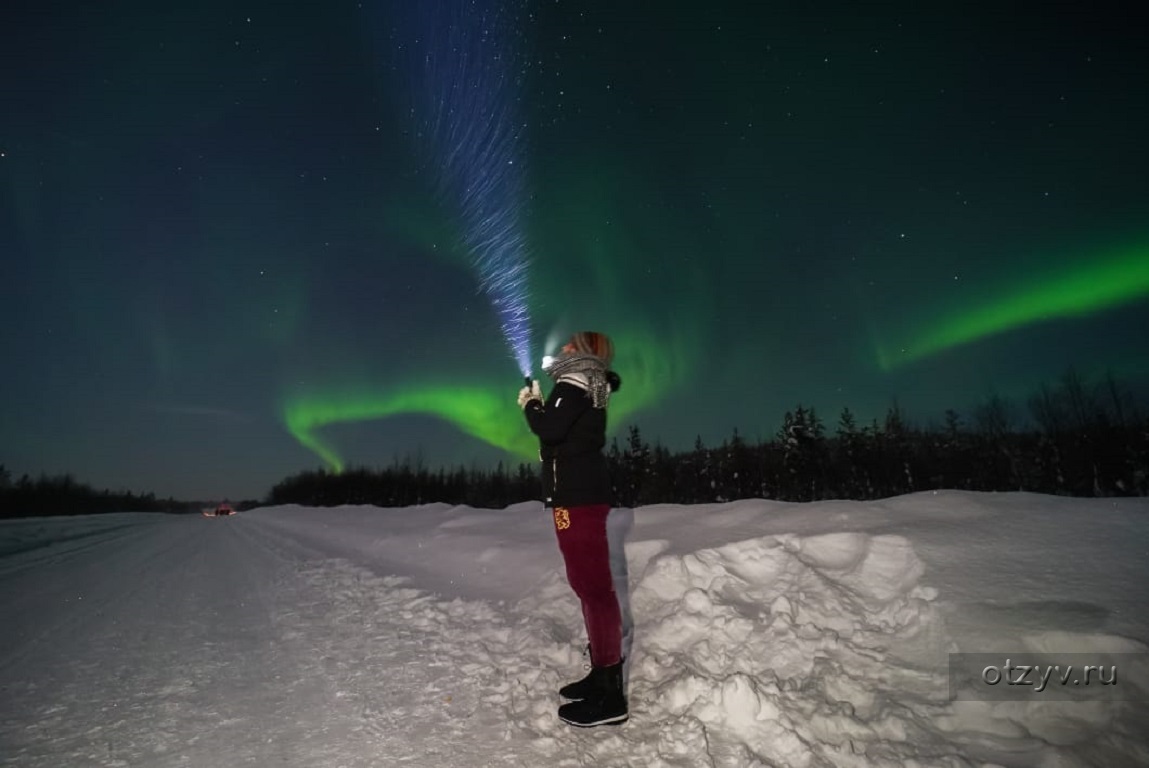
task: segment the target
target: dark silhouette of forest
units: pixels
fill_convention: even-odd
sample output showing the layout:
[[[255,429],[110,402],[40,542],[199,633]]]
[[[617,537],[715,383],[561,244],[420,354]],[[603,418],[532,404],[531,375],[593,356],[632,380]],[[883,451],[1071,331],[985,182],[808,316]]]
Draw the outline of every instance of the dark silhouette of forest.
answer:
[[[157,500],[153,494],[138,495],[130,492],[97,491],[85,484],[78,482],[70,475],[44,476],[34,479],[26,475],[13,483],[7,469],[0,465],[0,517],[54,516],[59,515],[92,514],[128,511],[168,511],[168,504],[177,506],[178,502]]]
[[[1071,496],[1149,496],[1149,416],[1111,376],[1092,385],[1070,369],[1055,386],[1043,386],[1022,405],[991,395],[966,418],[951,409],[942,414],[940,423],[916,427],[894,403],[882,419],[860,424],[847,408],[828,425],[814,409],[799,405],[784,414],[780,430],[768,440],[748,441],[736,429],[720,446],[706,446],[699,437],[690,450],[674,452],[645,440],[638,426],[630,426],[623,440],[614,439],[607,449],[617,505],[631,507],[657,503],[696,504],[755,498],[802,502],[832,499],[868,500],[927,490],[1020,491]],[[338,474],[321,469],[301,472],[276,484],[264,499],[240,502],[236,509],[293,503],[309,506],[356,504],[399,507],[438,502],[493,509],[540,498],[539,472],[536,464],[499,465],[492,470],[476,468],[430,469],[421,462],[397,461],[382,469],[356,468]],[[0,518],[131,511],[196,512],[213,502],[162,500],[151,494],[97,491],[68,476],[12,479],[0,465]]]
[[[171,498],[159,499],[152,493],[139,494],[127,491],[97,490],[67,474],[55,476],[44,475],[34,479],[26,474],[13,483],[9,470],[0,464],[0,518],[55,516],[125,512],[199,513],[205,508],[216,506],[216,502],[180,501]],[[259,501],[247,501],[234,506],[238,509],[257,506]]]

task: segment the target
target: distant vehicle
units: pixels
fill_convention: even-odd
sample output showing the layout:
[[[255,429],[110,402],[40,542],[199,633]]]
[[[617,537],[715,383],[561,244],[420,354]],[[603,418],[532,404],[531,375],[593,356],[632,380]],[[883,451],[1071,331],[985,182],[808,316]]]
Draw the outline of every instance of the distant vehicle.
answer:
[[[203,509],[203,516],[210,517],[229,516],[235,514],[235,510],[229,503],[223,502],[213,509]]]

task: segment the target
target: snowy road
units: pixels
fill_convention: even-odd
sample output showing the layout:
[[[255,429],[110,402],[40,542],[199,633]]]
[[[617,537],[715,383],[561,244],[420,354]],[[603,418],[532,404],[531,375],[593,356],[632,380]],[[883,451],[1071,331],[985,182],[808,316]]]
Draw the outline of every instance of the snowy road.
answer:
[[[206,764],[224,742],[237,763],[281,750],[288,756],[300,750],[297,724],[288,722],[303,699],[328,709],[323,677],[305,677],[288,686],[270,683],[298,673],[286,639],[277,627],[287,593],[298,589],[292,561],[260,545],[243,521],[140,517],[104,534],[94,534],[70,545],[43,548],[10,563],[3,574],[4,613],[18,630],[4,637],[0,660],[6,706],[2,732],[6,763],[25,765],[75,765]]]
[[[4,632],[0,643],[0,764],[27,766],[382,765],[391,740],[402,739],[407,757],[417,752],[431,764],[436,754],[466,754],[465,745],[451,745],[451,727],[436,727],[435,714],[444,720],[476,702],[436,691],[436,662],[391,666],[388,657],[422,658],[438,622],[421,630],[376,622],[377,605],[332,605],[332,595],[316,587],[342,578],[360,580],[364,574],[331,561],[317,567],[295,546],[252,518],[209,520],[196,517],[120,516],[112,529],[4,558],[0,571]],[[370,588],[340,592],[347,600],[370,596]],[[411,691],[424,691],[425,698],[412,700]],[[417,718],[404,718],[407,710],[419,710]]]
[[[1143,733],[1149,666],[1131,672],[1137,701],[951,701],[947,695],[947,653],[1014,649],[1145,654],[1147,502],[947,493],[909,496],[883,502],[792,505],[760,501],[636,510],[627,552],[637,635],[630,681],[631,722],[584,732],[556,721],[557,687],[580,673],[578,609],[563,576],[549,516],[535,503],[495,511],[435,505],[399,510],[274,508],[219,519],[129,514],[0,522],[0,766],[284,766],[288,768],[383,766],[787,766],[1114,766],[1149,764],[1149,743]]]

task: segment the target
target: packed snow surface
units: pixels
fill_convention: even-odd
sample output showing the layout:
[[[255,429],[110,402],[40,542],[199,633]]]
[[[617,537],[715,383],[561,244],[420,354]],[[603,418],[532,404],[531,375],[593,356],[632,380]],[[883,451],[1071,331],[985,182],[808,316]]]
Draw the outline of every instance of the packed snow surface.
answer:
[[[495,511],[435,504],[404,509],[268,507],[226,518],[129,514],[0,522],[0,765],[9,766],[651,766],[1149,766],[1149,500],[1071,500],[1032,495],[938,492],[872,502],[783,503],[757,500],[694,506],[663,505],[612,511],[614,528],[624,533],[634,631],[629,664],[629,723],[580,731],[557,720],[558,686],[582,675],[584,638],[576,601],[566,583],[549,513],[535,502]],[[977,682],[950,677],[951,653],[1024,654],[1106,659],[1121,676],[1109,689],[1027,691],[1009,701],[955,693],[977,691]]]

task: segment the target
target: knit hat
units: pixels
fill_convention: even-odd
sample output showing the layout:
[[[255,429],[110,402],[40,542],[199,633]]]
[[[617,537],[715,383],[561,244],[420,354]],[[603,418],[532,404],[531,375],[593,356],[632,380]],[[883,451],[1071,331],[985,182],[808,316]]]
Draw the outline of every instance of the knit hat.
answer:
[[[609,337],[602,333],[591,331],[582,331],[574,334],[571,338],[570,342],[578,353],[594,355],[603,361],[609,367],[613,357],[613,345]]]

